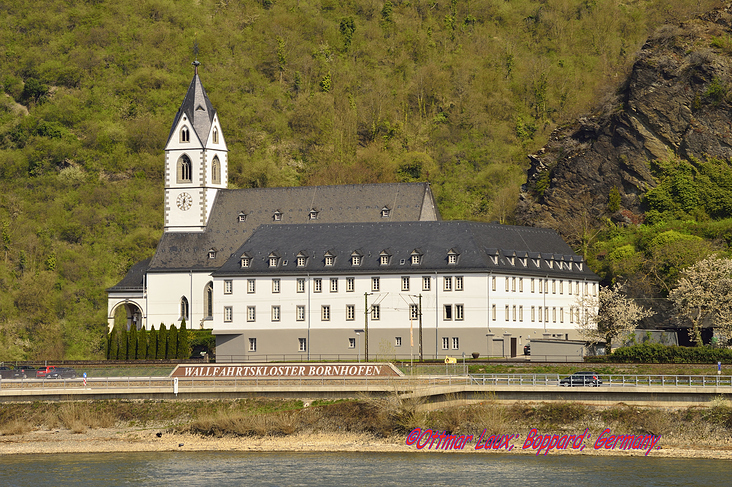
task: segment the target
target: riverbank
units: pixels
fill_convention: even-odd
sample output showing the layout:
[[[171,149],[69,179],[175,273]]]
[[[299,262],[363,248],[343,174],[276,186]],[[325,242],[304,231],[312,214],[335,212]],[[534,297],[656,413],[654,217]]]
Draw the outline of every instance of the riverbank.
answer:
[[[468,406],[447,406],[438,410],[429,410],[418,402],[406,401],[395,397],[332,402],[247,399],[231,401],[100,401],[0,405],[0,455],[112,452],[213,451],[362,452],[419,452],[425,454],[444,452],[444,449],[417,448],[406,444],[407,434],[415,428],[448,431],[455,435],[473,436],[458,453],[465,454],[506,454],[506,447],[496,450],[474,449],[481,433],[510,438],[511,453],[537,454],[533,447],[522,448],[528,435],[580,435],[587,430],[582,449],[552,449],[548,455],[644,455],[646,450],[594,449],[600,435],[660,436],[656,447],[647,456],[668,457],[732,459],[732,406],[721,398],[710,407],[670,408],[644,408],[618,404],[611,407],[590,406],[578,403],[528,403],[500,404],[490,401]]]

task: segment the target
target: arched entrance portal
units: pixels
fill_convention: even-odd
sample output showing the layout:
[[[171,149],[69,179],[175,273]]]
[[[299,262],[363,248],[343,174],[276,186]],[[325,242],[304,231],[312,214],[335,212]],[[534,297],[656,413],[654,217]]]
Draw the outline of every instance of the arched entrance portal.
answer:
[[[144,326],[144,318],[142,310],[136,303],[127,301],[119,304],[115,309],[112,315],[112,319],[110,325],[110,332],[115,323],[124,323],[128,332],[133,326],[138,330]]]

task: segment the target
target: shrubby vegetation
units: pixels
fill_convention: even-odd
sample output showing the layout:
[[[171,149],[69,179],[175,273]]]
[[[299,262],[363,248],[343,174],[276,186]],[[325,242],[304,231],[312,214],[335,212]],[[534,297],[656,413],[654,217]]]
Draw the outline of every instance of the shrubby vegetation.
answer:
[[[199,43],[203,82],[221,117],[230,151],[230,187],[410,181],[431,181],[443,217],[510,222],[529,151],[537,149],[555,125],[586,111],[623,78],[637,48],[656,25],[692,16],[720,4],[712,0],[601,2],[582,0],[449,2],[356,0],[132,1],[49,2],[8,0],[0,6],[0,85],[0,213],[3,253],[0,263],[0,360],[104,357],[106,346],[106,288],[116,283],[133,263],[151,255],[162,230],[163,148],[171,122],[191,77],[192,44]],[[601,247],[593,258],[608,276],[636,273],[646,265],[642,256],[657,252],[645,242],[619,236],[622,245],[632,245],[611,262],[600,262]],[[682,245],[667,243],[671,266],[686,262]],[[659,283],[675,278],[663,269],[666,255],[653,255]],[[722,203],[705,210],[711,218],[724,211]],[[659,222],[672,210],[658,203]],[[710,245],[706,240],[692,243],[703,254]],[[686,198],[680,210],[689,213],[693,199]]]
[[[672,346],[650,343],[643,343],[627,347],[622,347],[615,350],[613,354],[607,357],[607,361],[619,363],[684,363],[688,364],[699,363],[714,363],[721,362],[732,363],[732,350],[723,348],[703,347],[688,347]]]

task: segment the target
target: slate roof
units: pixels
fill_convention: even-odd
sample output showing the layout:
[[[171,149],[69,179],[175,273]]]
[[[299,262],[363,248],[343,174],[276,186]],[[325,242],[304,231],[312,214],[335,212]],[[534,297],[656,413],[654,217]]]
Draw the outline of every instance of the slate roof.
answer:
[[[298,225],[262,225],[213,276],[336,274],[430,272],[438,271],[520,273],[526,275],[547,276],[576,279],[599,279],[570,248],[555,231],[548,229],[462,221],[438,221],[434,222],[413,222]],[[357,250],[364,255],[360,266],[353,266],[350,257]],[[389,265],[381,266],[379,256],[385,249],[391,256]],[[333,266],[325,266],[324,254],[329,251],[336,256]],[[301,252],[308,256],[306,267],[297,267],[297,255]],[[270,267],[268,258],[273,252],[280,256],[278,267]],[[451,249],[459,253],[456,264],[448,264],[448,253]],[[241,255],[248,255],[251,259],[249,268],[241,268]],[[411,265],[411,255],[415,251],[421,255],[420,264]]]
[[[216,112],[211,103],[196,71],[181,105],[175,117],[167,140],[166,145],[174,135],[174,131],[181,117],[185,114],[191,122],[196,133],[202,144],[206,144],[214,116]]]
[[[143,291],[145,275],[150,263],[151,258],[148,258],[135,264],[130,268],[124,278],[114,286],[107,289],[108,292],[123,291],[125,292],[130,291]]]
[[[212,270],[222,266],[251,235],[255,229],[264,223],[279,226],[289,224],[301,224],[307,227],[324,223],[412,221],[440,218],[428,183],[394,183],[384,184],[324,186],[226,190],[218,191],[206,230],[202,232],[167,232],[163,234],[150,265],[150,271],[193,270]],[[383,218],[380,211],[385,207],[389,209],[389,218]],[[281,212],[281,221],[274,223],[275,211]],[[318,216],[314,221],[310,219],[310,210],[315,210]],[[245,214],[245,222],[240,222],[238,216],[241,212]],[[214,251],[214,258],[209,258],[209,251]]]

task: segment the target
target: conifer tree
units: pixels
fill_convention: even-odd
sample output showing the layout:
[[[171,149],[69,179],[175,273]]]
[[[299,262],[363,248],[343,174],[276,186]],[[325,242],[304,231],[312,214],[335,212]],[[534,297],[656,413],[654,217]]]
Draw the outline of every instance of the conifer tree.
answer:
[[[156,358],[159,359],[166,359],[167,334],[166,327],[162,322],[158,331],[157,337]]]
[[[118,325],[115,325],[112,330],[109,336],[109,349],[107,358],[111,360],[116,360],[118,356],[119,346],[119,337],[120,331]]]
[[[147,354],[148,334],[144,326],[139,330],[138,334],[137,359],[141,359],[143,360],[147,358]]]
[[[119,337],[119,347],[116,359],[121,360],[126,360],[128,357],[128,332],[126,326],[122,325]]]
[[[147,349],[147,359],[151,360],[155,360],[157,357],[157,345],[158,333],[155,329],[153,324],[150,330]]]
[[[168,331],[167,338],[166,355],[165,359],[175,359],[177,355],[178,331],[177,327],[173,323]]]
[[[176,358],[181,359],[185,359],[189,358],[190,354],[188,332],[186,328],[186,323],[184,319],[181,323],[179,332],[178,333],[178,338]]]
[[[138,335],[136,324],[132,322],[128,335],[128,349],[127,360],[135,360],[137,357]]]

